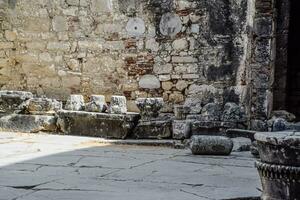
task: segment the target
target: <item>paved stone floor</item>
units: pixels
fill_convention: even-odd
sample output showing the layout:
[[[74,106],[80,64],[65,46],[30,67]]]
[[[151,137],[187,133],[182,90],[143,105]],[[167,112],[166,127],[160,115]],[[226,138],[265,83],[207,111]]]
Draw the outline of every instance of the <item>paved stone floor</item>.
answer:
[[[158,147],[126,146],[105,145],[98,143],[96,138],[62,136],[50,135],[34,135],[18,133],[0,133],[0,200],[7,200],[116,200],[151,200],[155,199],[166,200],[233,199],[241,199],[260,195],[260,184],[258,175],[254,166],[254,160],[248,152],[242,153],[235,153],[228,157],[194,156],[187,150]]]

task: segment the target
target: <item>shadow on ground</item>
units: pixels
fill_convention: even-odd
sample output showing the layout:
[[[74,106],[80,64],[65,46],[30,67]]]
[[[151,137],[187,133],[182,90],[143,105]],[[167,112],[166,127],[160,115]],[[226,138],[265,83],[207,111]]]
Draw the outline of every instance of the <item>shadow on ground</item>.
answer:
[[[155,147],[100,145],[95,138],[65,136],[0,133],[0,200],[75,200],[140,199],[146,200],[161,199],[183,200],[216,199],[247,199],[261,195],[258,189],[260,187],[259,178],[254,165],[254,160],[249,153],[236,153],[228,157],[194,156],[187,150],[178,150],[169,148]]]

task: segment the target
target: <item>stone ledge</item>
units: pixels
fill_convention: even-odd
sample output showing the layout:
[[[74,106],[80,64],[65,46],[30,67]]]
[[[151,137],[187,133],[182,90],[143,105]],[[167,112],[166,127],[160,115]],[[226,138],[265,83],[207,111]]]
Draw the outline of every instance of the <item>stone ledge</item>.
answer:
[[[124,139],[132,133],[133,129],[136,125],[139,118],[139,113],[116,114],[98,113],[79,111],[70,111],[62,110],[57,112],[58,120],[57,124],[60,130],[63,134],[70,135],[89,136],[109,138],[116,139]]]
[[[12,114],[11,115],[7,115],[0,117],[0,131],[15,132],[36,133],[41,131],[52,132],[56,132],[57,128],[56,123],[57,118],[54,116],[31,115],[30,115]]]

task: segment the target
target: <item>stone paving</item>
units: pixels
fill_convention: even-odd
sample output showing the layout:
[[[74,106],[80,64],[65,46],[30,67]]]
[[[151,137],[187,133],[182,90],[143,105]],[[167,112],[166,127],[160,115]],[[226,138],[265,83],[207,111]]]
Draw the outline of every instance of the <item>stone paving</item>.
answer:
[[[234,153],[230,156],[226,157],[202,156],[193,156],[189,150],[175,149],[163,147],[137,146],[121,146],[99,143],[97,138],[34,134],[12,133],[4,133],[0,134],[0,200],[75,200],[140,199],[144,200],[161,199],[183,200],[216,199],[247,199],[260,196],[260,184],[258,174],[254,166],[254,160],[248,152]]]

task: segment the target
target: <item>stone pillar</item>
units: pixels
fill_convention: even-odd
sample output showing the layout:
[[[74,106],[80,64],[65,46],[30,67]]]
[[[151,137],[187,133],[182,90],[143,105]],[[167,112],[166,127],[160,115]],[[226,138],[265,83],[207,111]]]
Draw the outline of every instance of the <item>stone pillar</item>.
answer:
[[[274,0],[256,0],[255,3],[255,11],[254,24],[252,36],[251,40],[252,44],[250,63],[251,97],[251,128],[258,127],[257,123],[258,124],[265,123],[270,114],[272,110],[273,98],[273,93],[272,91],[274,75],[275,65],[275,56],[276,52],[275,43],[276,40],[275,35],[276,30],[274,25],[276,13]],[[265,127],[264,125],[259,127]]]
[[[260,157],[261,160],[256,162],[256,166],[260,175],[263,189],[262,200],[293,200],[300,199],[300,194],[299,190],[300,186],[300,150],[299,146],[300,142],[300,132],[286,132],[274,133],[268,132],[270,133],[257,133],[255,136]]]

